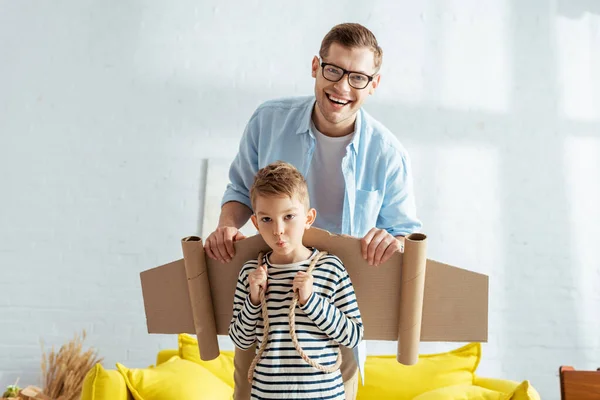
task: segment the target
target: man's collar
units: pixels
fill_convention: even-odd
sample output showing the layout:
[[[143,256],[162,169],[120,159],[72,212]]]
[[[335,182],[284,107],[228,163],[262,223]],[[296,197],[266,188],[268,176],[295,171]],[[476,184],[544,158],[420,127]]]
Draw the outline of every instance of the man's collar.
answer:
[[[316,98],[313,98],[311,102],[308,105],[305,110],[297,131],[295,132],[298,134],[305,133],[309,132],[310,126],[310,122],[312,117],[312,113],[315,106],[316,100]]]
[[[353,139],[351,143],[351,148],[354,150],[355,154],[358,153],[358,150],[361,138],[363,132],[362,125],[362,108],[357,111],[356,116],[354,128],[354,134]]]

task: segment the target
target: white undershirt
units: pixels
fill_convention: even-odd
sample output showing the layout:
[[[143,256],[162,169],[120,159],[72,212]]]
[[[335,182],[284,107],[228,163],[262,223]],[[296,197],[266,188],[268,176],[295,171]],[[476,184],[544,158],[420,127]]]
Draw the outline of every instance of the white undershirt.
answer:
[[[318,131],[311,119],[311,130],[317,142],[307,177],[311,206],[317,210],[317,217],[314,226],[340,235],[342,227],[342,216],[345,191],[345,183],[342,171],[342,160],[347,152],[346,148],[353,139],[354,132],[342,137],[329,137]]]

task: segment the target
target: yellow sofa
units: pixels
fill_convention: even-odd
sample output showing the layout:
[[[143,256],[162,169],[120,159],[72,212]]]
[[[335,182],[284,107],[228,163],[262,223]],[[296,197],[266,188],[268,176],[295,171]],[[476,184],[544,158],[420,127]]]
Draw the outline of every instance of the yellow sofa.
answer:
[[[465,400],[469,399],[490,400],[540,400],[539,395],[527,380],[519,382],[509,380],[479,377],[475,372],[481,358],[481,344],[471,343],[448,352],[420,355],[418,363],[413,366],[405,366],[397,362],[395,356],[368,356],[365,368],[365,385],[359,384],[357,400],[410,399],[415,400]],[[84,382],[81,400],[165,400],[169,399],[218,400],[231,399],[233,392],[233,352],[224,350],[217,359],[207,362],[200,359],[196,340],[187,334],[178,335],[178,345],[176,349],[163,350],[158,353],[155,366],[137,369],[131,369],[120,363],[116,363],[116,369],[105,369],[99,363],[89,371]]]

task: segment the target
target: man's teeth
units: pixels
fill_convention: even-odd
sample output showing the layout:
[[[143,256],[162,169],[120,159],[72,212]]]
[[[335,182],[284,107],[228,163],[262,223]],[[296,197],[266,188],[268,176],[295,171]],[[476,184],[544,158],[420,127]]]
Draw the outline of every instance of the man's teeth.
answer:
[[[329,98],[330,100],[339,104],[344,104],[344,105],[348,103],[348,101],[337,98],[333,96],[329,95]]]

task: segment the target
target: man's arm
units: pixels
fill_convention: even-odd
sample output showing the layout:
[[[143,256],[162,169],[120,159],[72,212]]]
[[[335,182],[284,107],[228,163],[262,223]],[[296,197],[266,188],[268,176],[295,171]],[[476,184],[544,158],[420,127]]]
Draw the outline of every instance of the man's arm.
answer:
[[[226,203],[222,206],[218,224],[218,228],[227,226],[234,227],[238,229],[244,226],[247,222],[252,214],[252,210],[244,204],[235,201],[231,201]]]
[[[260,130],[257,114],[257,109],[248,123],[242,136],[237,154],[230,167],[229,176],[230,181],[223,196],[221,212],[216,230],[207,237],[204,246],[206,253],[210,258],[224,262],[229,262],[233,257],[235,253],[233,242],[246,238],[239,230],[248,220],[252,213],[249,193],[249,189],[258,170],[258,134]]]

